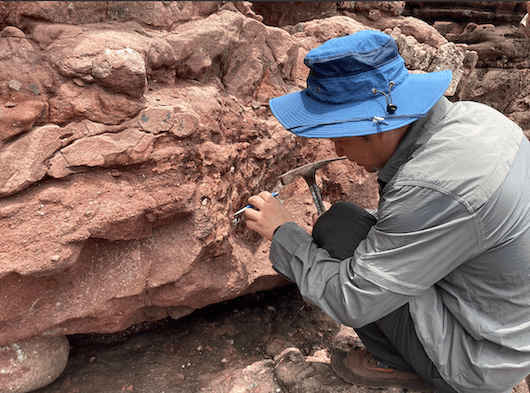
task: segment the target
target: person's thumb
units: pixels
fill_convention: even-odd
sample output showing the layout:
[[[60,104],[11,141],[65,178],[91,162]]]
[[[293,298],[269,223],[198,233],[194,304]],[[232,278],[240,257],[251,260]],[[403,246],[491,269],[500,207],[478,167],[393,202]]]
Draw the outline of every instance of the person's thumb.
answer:
[[[312,223],[313,227],[315,225],[317,221],[320,216],[318,213],[314,213],[312,216]],[[325,211],[329,210],[329,209],[332,205],[332,204],[326,201],[323,202],[325,209]]]

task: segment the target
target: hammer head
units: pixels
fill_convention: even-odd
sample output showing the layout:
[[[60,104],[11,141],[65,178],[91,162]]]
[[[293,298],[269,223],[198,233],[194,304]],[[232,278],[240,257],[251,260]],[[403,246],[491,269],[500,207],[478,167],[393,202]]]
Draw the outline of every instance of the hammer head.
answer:
[[[334,158],[322,160],[307,164],[289,171],[280,176],[279,178],[282,185],[286,185],[292,183],[296,178],[300,176],[305,179],[309,179],[314,178],[315,172],[321,167],[326,165],[331,162],[339,160],[343,160],[348,157],[337,157],[339,158]]]

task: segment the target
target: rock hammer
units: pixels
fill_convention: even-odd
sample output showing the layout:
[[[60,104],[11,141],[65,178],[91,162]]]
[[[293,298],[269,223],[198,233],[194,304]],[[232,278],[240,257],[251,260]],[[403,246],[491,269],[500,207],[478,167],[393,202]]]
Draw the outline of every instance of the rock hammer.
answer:
[[[322,160],[307,164],[287,172],[279,177],[279,181],[283,186],[292,183],[297,177],[301,176],[307,182],[319,215],[325,212],[325,209],[320,192],[316,182],[315,174],[318,169],[334,161],[346,159],[348,157],[337,157],[339,158],[334,158]]]

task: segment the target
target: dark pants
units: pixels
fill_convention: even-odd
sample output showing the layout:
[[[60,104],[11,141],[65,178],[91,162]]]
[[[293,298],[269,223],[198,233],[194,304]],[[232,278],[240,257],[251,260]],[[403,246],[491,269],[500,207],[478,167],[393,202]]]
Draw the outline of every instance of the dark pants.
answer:
[[[375,357],[390,367],[397,370],[417,373],[436,386],[438,392],[456,393],[457,392],[443,380],[418,339],[409,311],[408,303],[393,312],[377,321],[360,328],[354,328],[357,334],[369,352]],[[376,223],[376,219],[363,209],[353,204],[345,202],[341,202],[334,205],[320,217],[314,227],[312,236],[318,246],[327,250],[332,257],[342,260],[352,256],[359,243],[366,237],[371,227]]]

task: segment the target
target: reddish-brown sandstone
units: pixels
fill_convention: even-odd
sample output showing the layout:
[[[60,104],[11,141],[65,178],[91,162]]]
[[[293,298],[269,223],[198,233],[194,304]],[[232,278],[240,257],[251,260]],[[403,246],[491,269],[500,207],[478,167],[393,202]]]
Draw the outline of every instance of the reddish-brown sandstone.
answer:
[[[303,88],[308,71],[301,60],[308,51],[329,39],[369,28],[383,30],[395,37],[408,68],[415,73],[451,69],[455,78],[446,94],[452,100],[473,99],[493,106],[519,123],[527,134],[530,129],[529,42],[516,25],[525,12],[523,2],[458,3],[352,2],[53,2],[38,2],[0,2],[0,299],[0,348],[6,357],[29,338],[45,338],[81,333],[109,333],[121,331],[137,323],[170,317],[178,319],[206,305],[286,284],[270,267],[267,243],[232,220],[232,213],[241,207],[252,193],[276,188],[279,175],[297,166],[335,155],[329,142],[298,139],[283,129],[269,113],[268,99]],[[336,162],[317,173],[326,200],[347,199],[372,209],[378,203],[374,178],[351,163]],[[301,226],[309,230],[314,207],[305,183],[301,180],[280,190],[280,199],[295,213]],[[28,373],[15,382],[20,386],[32,379]],[[3,378],[18,376],[19,368],[2,374]]]
[[[283,129],[271,115],[267,105],[269,98],[303,88],[307,71],[302,62],[305,53],[328,39],[369,28],[382,29],[395,37],[410,69],[420,72],[451,68],[455,76],[447,95],[455,99],[474,99],[494,105],[526,127],[528,123],[528,70],[515,67],[506,70],[506,64],[519,64],[527,54],[524,38],[508,28],[469,26],[459,32],[455,26],[435,27],[412,16],[403,16],[404,2],[361,4],[346,2],[329,8],[322,2],[294,16],[280,7],[242,2],[6,2],[0,3],[0,234],[0,346],[37,336],[97,332],[117,332],[137,323],[171,316],[178,318],[206,305],[284,284],[268,264],[268,243],[232,222],[232,213],[244,205],[250,194],[275,188],[279,174],[305,163],[334,155],[327,141],[300,140]],[[378,204],[374,178],[350,163],[339,162],[319,172],[319,183],[327,200],[348,199],[370,208]],[[281,200],[298,214],[300,224],[309,230],[310,217],[315,208],[302,180],[280,191]],[[502,64],[505,68],[491,69],[492,56],[514,53]]]

